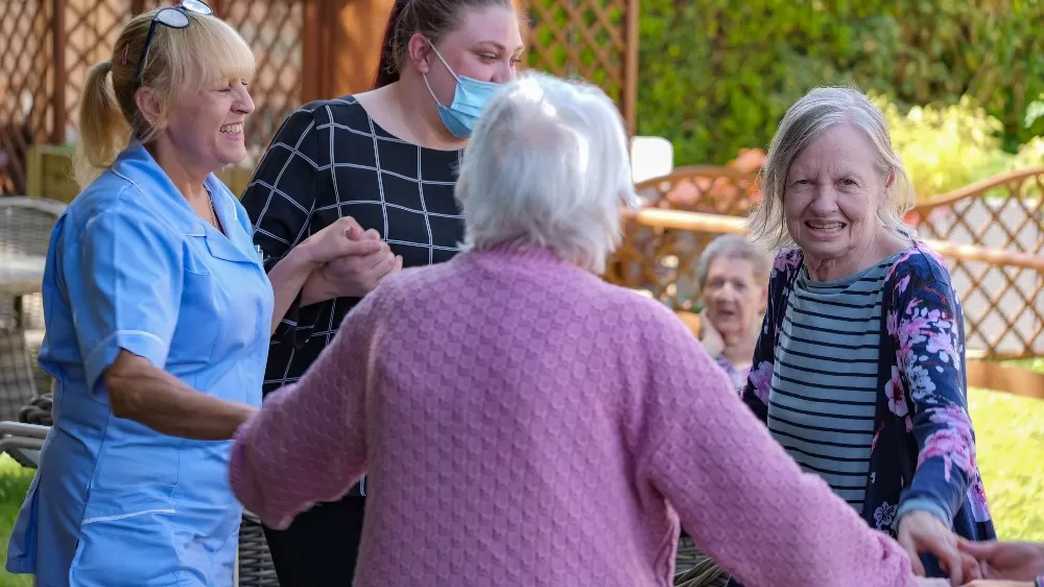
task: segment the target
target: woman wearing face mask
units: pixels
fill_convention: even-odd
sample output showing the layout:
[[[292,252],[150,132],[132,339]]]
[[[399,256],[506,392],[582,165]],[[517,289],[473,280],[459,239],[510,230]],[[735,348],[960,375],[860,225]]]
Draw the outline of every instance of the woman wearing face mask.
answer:
[[[359,94],[307,104],[289,116],[272,142],[242,200],[255,225],[255,241],[273,265],[310,234],[344,217],[355,221],[348,234],[355,239],[381,239],[395,255],[382,251],[368,255],[345,255],[314,272],[271,342],[264,392],[295,382],[333,339],[343,318],[384,276],[401,268],[445,262],[454,256],[463,237],[463,220],[452,194],[464,146],[477,117],[498,86],[514,78],[523,48],[518,18],[510,0],[396,0],[386,31],[376,89]],[[320,504],[299,516],[286,531],[265,530],[282,585],[347,585],[351,583],[363,518],[365,480],[337,502]],[[352,296],[344,297],[344,283],[356,283]]]

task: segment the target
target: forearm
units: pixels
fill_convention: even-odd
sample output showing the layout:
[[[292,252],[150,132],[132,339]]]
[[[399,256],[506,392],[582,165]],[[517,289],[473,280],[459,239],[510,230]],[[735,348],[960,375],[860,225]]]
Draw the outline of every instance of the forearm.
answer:
[[[300,247],[295,247],[269,271],[268,276],[273,288],[275,298],[271,323],[271,332],[274,332],[297,296],[302,293],[301,305],[307,305],[317,300],[309,301],[305,299],[302,289],[317,266],[314,262],[310,261],[307,256]]]
[[[918,460],[915,471],[902,497],[896,517],[897,522],[909,511],[921,510],[935,515],[947,526],[951,525],[953,518],[970,497],[975,498],[976,492],[969,490],[978,477],[975,462],[975,445],[970,419],[962,406],[955,404],[946,405],[941,398],[938,406],[917,406],[913,419],[913,433],[918,445]],[[968,503],[969,507],[976,507],[976,503]],[[985,510],[985,498],[982,505]]]
[[[237,498],[249,509],[260,516],[270,528],[286,528],[296,514],[318,501],[329,501],[342,496],[365,471],[367,455],[365,398],[370,379],[368,374],[370,342],[374,319],[371,296],[348,314],[332,341],[299,382],[269,394],[261,411],[237,432],[230,460],[230,481]]]
[[[676,470],[703,470],[702,478],[720,475],[721,479],[681,480],[671,500],[697,545],[747,584],[785,586],[828,585],[903,586],[912,584],[911,563],[898,544],[884,534],[871,530],[849,505],[840,500],[819,478],[801,472],[783,451],[771,448],[754,434],[749,434],[732,446],[742,446],[747,457],[733,461]],[[717,446],[724,453],[736,450],[728,446]]]
[[[672,424],[667,428],[657,422],[664,435],[655,454],[645,460],[659,490],[668,497],[697,546],[715,558],[746,584],[783,586],[828,585],[902,586],[912,584],[911,564],[899,545],[883,534],[870,529],[853,508],[836,496],[820,477],[803,473],[759,421],[731,395],[722,391],[728,386],[723,374],[706,369],[678,382],[679,388],[695,390],[695,397],[677,399],[661,419]],[[692,428],[715,429],[715,434],[692,435]]]
[[[230,478],[233,489],[241,503],[259,516],[270,527],[279,529],[287,527],[295,516],[317,502],[335,500],[344,495],[363,473],[365,449],[358,431],[347,428],[338,397],[318,411],[305,396],[314,394],[299,383],[279,390],[269,395],[264,408],[237,432],[230,462]],[[333,396],[345,392],[324,380],[323,385]],[[314,418],[305,418],[303,414],[312,414]]]
[[[122,350],[115,362],[105,373],[104,379],[113,411],[116,416],[137,421],[163,434],[199,440],[224,440],[232,438],[239,426],[257,410],[245,404],[229,402],[204,394],[186,385],[170,374],[151,364],[148,360]]]
[[[301,289],[300,307],[303,307],[326,301],[338,297],[336,293],[329,286],[328,282],[320,278],[320,271],[316,270],[306,280]]]

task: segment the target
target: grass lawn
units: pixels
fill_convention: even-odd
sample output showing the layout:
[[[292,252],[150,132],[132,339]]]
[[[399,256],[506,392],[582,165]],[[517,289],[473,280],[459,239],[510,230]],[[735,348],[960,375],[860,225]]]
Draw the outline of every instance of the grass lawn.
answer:
[[[6,560],[8,538],[14,521],[33,476],[34,470],[23,468],[4,453],[0,458],[0,587],[31,587],[32,583],[30,576],[26,575],[11,575],[1,568]]]
[[[969,391],[970,411],[977,437],[977,456],[998,535],[1003,539],[1015,539],[1044,541],[1044,401],[977,389]]]
[[[978,460],[984,476],[987,493],[1000,538],[1044,541],[1044,401],[977,389],[969,392],[970,408],[978,439]],[[24,494],[32,478],[32,471],[24,469],[5,455],[0,455],[0,561],[6,560],[7,539]],[[0,587],[14,587],[31,586],[28,577],[11,575],[0,569]]]

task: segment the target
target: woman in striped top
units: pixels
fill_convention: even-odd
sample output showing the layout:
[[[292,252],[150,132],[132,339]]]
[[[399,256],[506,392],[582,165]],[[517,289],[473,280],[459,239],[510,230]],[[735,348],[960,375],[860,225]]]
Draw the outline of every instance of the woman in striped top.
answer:
[[[967,411],[962,313],[945,266],[901,224],[910,193],[902,164],[893,150],[882,115],[861,93],[851,89],[823,88],[813,90],[790,108],[773,140],[763,174],[764,201],[751,219],[755,236],[781,247],[770,278],[767,310],[743,398],[805,471],[816,472],[873,527],[893,534],[909,552],[918,570],[960,582],[963,568],[956,535],[979,541],[994,535],[975,458],[974,436]]]

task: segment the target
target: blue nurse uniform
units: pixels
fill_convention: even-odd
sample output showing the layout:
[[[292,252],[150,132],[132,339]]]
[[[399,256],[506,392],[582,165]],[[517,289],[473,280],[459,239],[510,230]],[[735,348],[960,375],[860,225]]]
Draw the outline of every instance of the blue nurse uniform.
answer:
[[[114,416],[101,375],[123,349],[146,358],[190,386],[218,398],[258,406],[267,353],[273,300],[271,285],[253,245],[248,215],[228,189],[212,174],[205,182],[225,234],[201,220],[144,147],[136,143],[123,152],[115,163],[75,199],[53,229],[43,284],[46,335],[39,362],[56,379],[54,422],[43,447],[40,466],[24,502],[10,540],[7,570],[35,574],[39,586],[231,586],[241,509],[230,488],[227,470],[231,441],[197,441],[161,434],[139,423]]]

